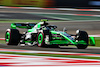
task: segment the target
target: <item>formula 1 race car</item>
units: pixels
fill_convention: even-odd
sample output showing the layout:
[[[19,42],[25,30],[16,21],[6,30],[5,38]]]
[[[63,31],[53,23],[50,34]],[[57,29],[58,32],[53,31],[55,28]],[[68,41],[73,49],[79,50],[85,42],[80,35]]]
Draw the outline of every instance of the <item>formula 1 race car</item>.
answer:
[[[44,20],[40,20],[42,21],[38,23],[12,23],[11,25],[11,29],[8,29],[6,30],[5,39],[7,45],[32,45],[30,46],[37,45],[39,47],[55,47],[64,46],[73,45],[77,46],[78,49],[83,49],[87,48],[88,45],[95,45],[95,42],[94,37],[88,37],[88,35],[86,31],[77,30],[75,35],[69,34],[67,33],[65,27],[63,31],[56,31],[57,26],[53,25],[49,25],[47,22],[47,19],[42,19]],[[25,28],[29,30],[25,32],[24,32],[21,34],[17,28]]]

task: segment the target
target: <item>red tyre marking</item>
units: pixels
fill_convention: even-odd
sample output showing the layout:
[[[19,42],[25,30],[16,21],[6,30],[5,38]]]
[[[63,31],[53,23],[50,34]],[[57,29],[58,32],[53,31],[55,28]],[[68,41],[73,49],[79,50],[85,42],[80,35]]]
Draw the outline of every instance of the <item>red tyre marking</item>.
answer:
[[[11,37],[11,30],[9,30],[7,29],[6,33],[9,32],[10,34],[10,39]],[[9,42],[6,44],[8,45],[10,41],[9,39]],[[5,40],[6,42],[6,39]]]
[[[43,37],[42,45],[41,44],[41,46],[37,44],[40,48],[42,46],[43,45],[44,37],[44,33],[41,32],[37,34],[40,35],[38,34],[42,33]],[[38,40],[38,36],[37,37],[37,42]]]

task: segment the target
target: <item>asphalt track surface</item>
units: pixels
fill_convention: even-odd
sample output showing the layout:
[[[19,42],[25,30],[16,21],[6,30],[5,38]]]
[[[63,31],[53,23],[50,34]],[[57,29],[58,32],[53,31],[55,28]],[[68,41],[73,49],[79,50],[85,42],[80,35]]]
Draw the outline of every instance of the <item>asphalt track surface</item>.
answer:
[[[42,51],[51,51],[64,52],[73,52],[86,53],[93,53],[100,54],[100,48],[92,48],[88,47],[87,49],[78,49],[75,47],[69,47],[69,46],[57,48],[48,48],[44,47],[43,49],[43,47],[31,46],[27,46],[23,47],[19,46],[12,46],[8,45],[10,46],[4,44],[0,44],[0,48],[14,49],[23,49],[21,50],[25,49],[23,50],[29,50]]]
[[[4,14],[4,12],[0,12],[0,19],[18,19],[25,20],[23,19],[28,20],[36,20],[45,19],[52,20],[56,20],[58,19],[49,18],[41,16],[35,15],[31,14],[33,15],[29,14],[23,13],[9,13],[5,12]]]
[[[68,32],[71,33],[75,34],[75,31],[78,29],[86,30],[89,34],[99,34],[100,32],[100,21],[77,21],[79,22],[71,21],[67,21],[63,22],[58,22],[54,23],[56,22],[53,23],[53,22],[49,24],[57,25],[58,26],[58,30],[62,30],[64,26],[65,27],[66,27],[67,30],[68,28]],[[0,44],[0,48],[4,48],[15,49],[21,49],[34,50],[49,51],[53,51],[68,52],[80,52],[95,53],[100,53],[100,48],[92,48],[82,49],[78,49],[75,47],[71,47],[57,48],[51,48],[53,49],[49,48],[42,48],[35,46],[31,47],[27,46],[23,47],[17,46],[8,46],[4,44]],[[27,10],[13,9],[0,9],[0,13],[3,14],[4,13],[5,14],[7,15],[6,17],[6,18],[4,17],[3,16],[3,15],[1,16],[3,17],[0,17],[1,18],[8,19],[7,18],[9,19],[12,19],[10,18],[14,19],[17,18],[18,19],[22,18],[21,19],[32,19],[35,17],[38,19],[42,18],[39,16],[40,17],[36,16],[28,17],[28,14],[27,17],[26,16],[25,18],[26,14],[23,13],[27,13],[30,12],[28,13],[33,12],[31,13],[38,12],[42,12],[57,13],[63,13],[61,12],[66,13],[66,11],[58,11],[44,10]],[[1,33],[0,37],[4,37],[5,30],[8,28],[10,28],[10,23],[0,23],[0,35]],[[100,12],[86,12],[82,11],[84,12],[80,11],[82,12],[72,11],[67,11],[68,14],[68,12],[71,13],[77,13],[79,14],[84,13],[89,14],[87,13],[94,14],[100,14]],[[8,16],[7,14],[13,15],[16,17],[14,18],[15,17],[9,17],[11,18],[8,17],[7,16]],[[25,17],[23,18],[22,17],[22,16],[19,17],[17,16],[23,14],[25,15],[22,15]],[[50,19],[52,19],[51,17]]]

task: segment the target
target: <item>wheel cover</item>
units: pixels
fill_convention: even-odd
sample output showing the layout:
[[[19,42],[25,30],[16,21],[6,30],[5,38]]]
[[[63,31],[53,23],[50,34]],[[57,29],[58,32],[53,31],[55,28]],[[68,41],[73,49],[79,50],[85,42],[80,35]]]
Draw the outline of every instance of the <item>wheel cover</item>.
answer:
[[[10,39],[10,34],[11,33],[7,32],[5,37],[5,41],[8,43]]]
[[[38,37],[38,46],[42,46],[43,40],[43,36],[41,32]]]

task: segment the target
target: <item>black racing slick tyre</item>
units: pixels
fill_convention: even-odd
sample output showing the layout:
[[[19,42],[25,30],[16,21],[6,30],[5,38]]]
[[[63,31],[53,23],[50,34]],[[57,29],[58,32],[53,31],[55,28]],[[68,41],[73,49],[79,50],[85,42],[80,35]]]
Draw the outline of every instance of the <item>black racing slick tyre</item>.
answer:
[[[46,46],[44,41],[44,37],[45,37],[44,33],[40,32],[39,32],[37,36],[37,43],[38,47],[45,47]]]
[[[13,45],[17,46],[20,41],[20,38],[21,36],[18,30],[16,29],[7,29],[5,35],[5,41],[7,45]]]
[[[79,40],[84,40],[87,44],[86,45],[80,44],[76,45],[78,49],[86,49],[88,45],[88,33],[85,31],[79,31],[79,32],[76,36],[76,40],[81,41]]]

